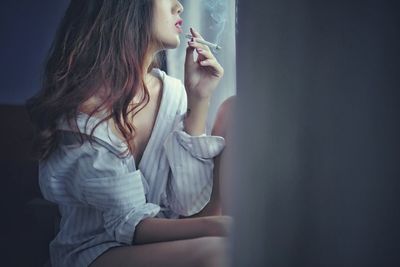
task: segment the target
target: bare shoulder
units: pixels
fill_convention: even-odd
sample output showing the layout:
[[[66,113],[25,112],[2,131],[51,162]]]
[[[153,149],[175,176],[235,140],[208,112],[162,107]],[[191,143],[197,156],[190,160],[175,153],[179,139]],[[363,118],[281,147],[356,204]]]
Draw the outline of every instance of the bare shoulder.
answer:
[[[219,110],[227,112],[225,111],[229,110],[233,110],[235,105],[236,99],[236,95],[234,95],[230,97],[225,100],[224,101],[224,102],[220,105]]]
[[[236,95],[233,95],[222,102],[222,103],[219,107],[217,114],[217,120],[222,120],[231,119],[232,116],[234,111],[236,99]]]
[[[231,127],[234,113],[236,99],[235,95],[228,98],[219,106],[218,110],[214,124],[212,134],[220,135],[222,136],[226,136],[227,132],[230,128]]]

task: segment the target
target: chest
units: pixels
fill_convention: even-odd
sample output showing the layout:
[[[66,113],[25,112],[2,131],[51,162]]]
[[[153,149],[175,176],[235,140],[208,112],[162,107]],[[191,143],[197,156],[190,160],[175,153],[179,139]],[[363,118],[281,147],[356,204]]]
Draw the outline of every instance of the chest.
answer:
[[[135,135],[132,141],[135,149],[133,155],[137,164],[141,161],[145,150],[150,140],[153,130],[155,129],[156,121],[160,108],[162,97],[162,89],[160,85],[158,85],[150,96],[150,100],[148,104],[144,108],[138,112],[132,120],[132,122],[135,128]]]
[[[133,124],[135,128],[135,136],[131,142],[131,144],[133,143],[135,150],[133,155],[135,159],[136,163],[139,163],[148,144],[155,125],[157,116],[159,109],[159,104],[158,98],[154,100],[149,102],[147,106],[135,115],[133,119]]]

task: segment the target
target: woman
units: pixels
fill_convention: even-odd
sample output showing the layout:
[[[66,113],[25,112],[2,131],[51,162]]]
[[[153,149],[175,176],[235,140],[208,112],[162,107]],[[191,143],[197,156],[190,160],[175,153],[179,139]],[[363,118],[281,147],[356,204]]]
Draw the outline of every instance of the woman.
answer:
[[[44,197],[58,204],[61,215],[60,231],[50,245],[51,262],[53,266],[224,266],[225,239],[231,223],[230,217],[221,215],[217,174],[213,180],[214,158],[221,154],[225,144],[224,112],[219,113],[211,136],[205,134],[205,125],[210,97],[223,75],[223,70],[208,47],[191,40],[188,44],[185,65],[185,86],[156,67],[157,55],[162,50],[175,48],[180,44],[182,4],[175,0],[71,0],[48,57],[41,91],[26,103],[37,132],[36,146],[39,160],[39,184]],[[197,38],[203,37],[191,28],[192,35]],[[194,61],[195,49],[199,57]]]

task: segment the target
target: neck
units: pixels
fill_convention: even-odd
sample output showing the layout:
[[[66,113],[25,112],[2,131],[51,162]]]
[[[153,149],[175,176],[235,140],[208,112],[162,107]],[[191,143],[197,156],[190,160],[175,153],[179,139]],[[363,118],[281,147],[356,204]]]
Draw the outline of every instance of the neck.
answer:
[[[151,65],[153,59],[152,57],[148,57],[145,61],[144,63],[143,70],[143,74],[146,76],[151,70],[149,69]]]
[[[156,53],[149,53],[144,62],[143,75],[145,76],[143,77],[146,84],[150,84],[153,79],[151,74],[151,70],[150,67],[155,57]]]
[[[144,62],[144,67],[143,71],[144,75],[147,75],[151,70],[149,69],[151,65],[151,64],[156,56],[157,52],[158,53],[157,49],[154,48],[156,47],[151,46],[146,54]]]

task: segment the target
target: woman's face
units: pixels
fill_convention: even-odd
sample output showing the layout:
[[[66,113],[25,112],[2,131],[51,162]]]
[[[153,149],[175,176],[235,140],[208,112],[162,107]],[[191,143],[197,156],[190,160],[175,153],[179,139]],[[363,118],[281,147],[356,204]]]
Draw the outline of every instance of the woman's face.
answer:
[[[180,43],[180,39],[179,36],[182,32],[181,28],[182,22],[180,17],[180,13],[183,12],[183,7],[181,3],[177,0],[154,0],[154,9],[153,28],[153,32],[156,42],[160,42],[162,47],[158,47],[158,49],[169,49],[178,47]]]

